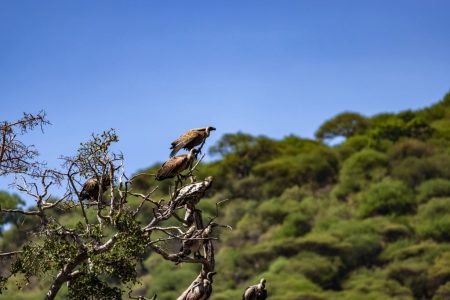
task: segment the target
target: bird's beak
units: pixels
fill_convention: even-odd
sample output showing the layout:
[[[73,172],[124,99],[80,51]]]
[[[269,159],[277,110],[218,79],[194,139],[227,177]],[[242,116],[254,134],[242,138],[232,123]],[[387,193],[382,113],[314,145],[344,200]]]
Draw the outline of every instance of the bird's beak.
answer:
[[[213,131],[217,129],[215,127],[211,127],[210,130],[211,131]]]

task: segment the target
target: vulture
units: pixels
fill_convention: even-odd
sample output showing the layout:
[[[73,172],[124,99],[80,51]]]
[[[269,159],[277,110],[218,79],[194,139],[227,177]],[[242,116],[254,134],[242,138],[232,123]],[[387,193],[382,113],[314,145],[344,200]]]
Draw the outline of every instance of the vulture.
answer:
[[[172,178],[179,175],[183,171],[188,168],[195,157],[198,151],[192,148],[188,154],[184,154],[169,158],[158,170],[156,174],[156,180],[160,181],[168,178]]]
[[[265,283],[266,281],[263,277],[258,285],[249,286],[245,291],[242,299],[245,300],[263,300],[267,299],[267,292],[265,288]]]
[[[206,300],[210,298],[212,291],[213,276],[217,273],[215,272],[208,272],[205,279],[203,276],[199,276],[191,285],[192,286],[180,296],[177,300]]]
[[[86,181],[82,188],[82,190],[80,193],[80,200],[90,200],[97,201],[99,197],[100,185],[96,176],[94,176]],[[107,190],[110,185],[110,178],[105,175],[101,177],[102,191],[103,192]]]
[[[170,157],[173,157],[179,150],[183,149],[190,150],[197,146],[201,144],[205,141],[207,137],[209,137],[210,132],[216,130],[216,128],[209,126],[210,127],[192,129],[183,134],[179,137],[173,142],[171,144],[171,150]]]
[[[198,258],[201,257],[200,250],[203,245],[211,232],[213,227],[218,225],[215,223],[211,223],[206,227],[202,229],[196,229],[195,225],[191,226],[184,236],[184,240],[182,241],[182,245],[180,251],[178,255],[182,257],[188,256],[189,254],[194,253],[194,257]]]
[[[209,176],[202,181],[192,183],[185,186],[179,190],[176,197],[173,201],[173,205],[177,208],[187,205],[191,209],[195,208],[194,207],[204,195],[206,191],[212,186],[213,176]]]

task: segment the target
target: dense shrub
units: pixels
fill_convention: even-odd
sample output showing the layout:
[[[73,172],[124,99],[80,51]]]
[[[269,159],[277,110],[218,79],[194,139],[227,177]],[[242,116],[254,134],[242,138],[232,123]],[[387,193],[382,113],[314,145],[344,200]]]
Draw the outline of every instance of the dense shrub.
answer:
[[[355,153],[360,151],[369,146],[370,142],[370,140],[367,136],[363,135],[357,135],[350,137],[347,139],[342,143],[336,147],[336,149],[341,160],[343,161]]]
[[[270,187],[269,195],[279,195],[288,187],[295,185],[301,185],[308,184],[314,187],[319,187],[334,182],[338,172],[338,160],[336,156],[332,151],[324,149],[321,147],[317,147],[314,151],[295,156],[285,156],[262,163],[254,167],[253,172],[256,176],[262,178],[266,184],[266,187]]]
[[[397,180],[387,179],[379,183],[375,183],[368,188],[361,196],[359,200],[360,210],[363,216],[369,216],[381,214],[382,215],[399,215],[412,212],[415,210],[416,204],[414,196],[412,192],[403,182]]]
[[[450,282],[447,283],[442,285],[441,285],[435,293],[433,298],[431,299],[436,300],[445,300],[450,299]]]
[[[419,235],[425,238],[431,238],[438,241],[450,241],[450,217],[449,219],[450,212],[450,198],[435,198],[424,204],[419,207],[418,213],[416,217],[416,230]]]
[[[389,278],[382,269],[375,268],[371,269],[365,268],[359,268],[352,273],[343,283],[344,292],[339,293],[339,297],[333,297],[336,299],[352,299],[356,300],[363,299],[372,299],[376,300],[381,299],[413,299],[412,294],[410,290],[396,281]]]
[[[405,137],[424,139],[428,138],[433,133],[433,129],[431,127],[426,121],[421,118],[415,117],[411,119],[409,116],[406,118],[402,118],[402,116],[390,116],[383,121],[385,122],[379,122],[376,126],[372,126],[370,134],[376,140],[382,140],[384,139],[392,141],[397,141],[402,138]]]
[[[274,235],[275,238],[296,237],[301,236],[305,234],[310,231],[311,227],[311,221],[309,217],[304,214],[298,213],[291,213],[285,218],[283,222]]]
[[[388,153],[390,158],[396,160],[400,160],[410,156],[417,157],[419,158],[431,155],[433,152],[433,147],[428,144],[422,141],[415,139],[408,138],[401,140],[392,146]]]
[[[392,177],[402,180],[410,186],[414,187],[426,180],[441,177],[450,179],[450,156],[443,154],[437,154],[432,156],[423,158],[411,157],[407,157],[406,159],[393,163],[391,167],[392,171]]]
[[[418,194],[417,199],[418,197],[419,202],[425,202],[432,198],[437,197],[441,197],[450,196],[450,180],[439,178],[435,178],[437,179],[432,179],[424,182],[417,187]]]
[[[358,192],[361,188],[365,186],[370,182],[375,182],[380,180],[386,175],[388,161],[386,155],[382,153],[369,148],[367,148],[353,155],[343,163],[339,177],[339,183],[335,188],[334,193],[338,198],[342,199],[346,196],[354,192]]]
[[[428,289],[430,295],[434,294],[437,289],[442,285],[450,281],[450,252],[444,252],[435,260],[433,265],[428,271]]]
[[[421,299],[424,295],[428,295],[427,286],[427,264],[424,262],[406,261],[401,262],[395,262],[388,266],[387,271],[387,275],[389,279],[395,280],[404,286],[409,288],[413,294],[416,299]]]

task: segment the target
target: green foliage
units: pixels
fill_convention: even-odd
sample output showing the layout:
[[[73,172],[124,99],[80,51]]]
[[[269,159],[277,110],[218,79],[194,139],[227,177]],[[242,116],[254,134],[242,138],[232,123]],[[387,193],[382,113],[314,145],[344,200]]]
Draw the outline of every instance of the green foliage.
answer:
[[[348,138],[342,143],[337,146],[336,149],[338,153],[341,160],[344,161],[352,155],[362,150],[370,145],[370,140],[367,136],[363,135],[357,135]]]
[[[402,138],[405,137],[422,139],[426,139],[432,135],[433,131],[432,127],[423,119],[417,117],[410,119],[410,117],[404,118],[400,115],[398,116],[390,116],[381,122],[372,127],[370,134],[375,141],[379,141],[384,139],[392,141],[397,141]]]
[[[411,156],[419,158],[428,156],[433,153],[433,147],[425,142],[416,139],[406,138],[408,139],[403,139],[393,145],[389,151],[389,155],[392,160],[401,160]]]
[[[10,194],[4,191],[0,191],[0,208],[7,209],[12,209],[17,208],[25,204],[25,202],[16,194]],[[0,238],[2,235],[3,231],[3,227],[2,225],[10,223],[17,223],[20,217],[16,214],[0,214]]]
[[[211,147],[210,152],[212,154],[219,154],[223,156],[222,168],[227,172],[239,178],[245,177],[249,175],[253,165],[258,162],[264,161],[272,157],[277,154],[277,150],[274,141],[268,138],[262,136],[260,137],[254,137],[250,135],[242,133],[238,133],[236,134],[226,134],[219,140],[215,146]]]
[[[200,179],[210,175],[214,176],[214,184],[199,206],[205,217],[215,216],[215,203],[224,199],[215,222],[232,225],[233,230],[223,230],[215,246],[217,272],[212,299],[240,299],[245,288],[265,277],[270,299],[375,299],[450,299],[450,139],[450,93],[442,101],[426,109],[365,117],[342,114],[324,123],[318,131],[318,138],[328,140],[341,137],[346,138],[341,144],[331,147],[320,142],[291,135],[279,140],[239,133],[225,135],[210,151],[219,156],[215,162],[202,163],[195,176]],[[92,245],[117,233],[117,243],[110,252],[93,255],[80,268],[81,274],[60,297],[102,298],[116,299],[124,287],[132,286],[135,294],[150,297],[157,293],[160,300],[176,299],[200,270],[192,264],[172,264],[145,248],[147,237],[138,230],[139,224],[124,213],[102,228],[92,226],[90,236],[83,236]],[[10,251],[21,247],[23,251],[12,265],[17,274],[6,283],[1,269],[7,264],[0,262],[0,289],[8,288],[0,299],[40,299],[45,294],[39,290],[56,268],[79,253],[74,240],[61,238],[55,230],[42,238],[34,233],[40,224],[22,216],[13,221],[0,240],[0,249]],[[79,211],[73,210],[69,213],[54,212],[54,217],[62,225],[77,231]],[[147,192],[155,187],[152,177],[141,175],[132,183],[135,190]],[[163,182],[152,198],[166,200],[169,183]],[[163,245],[176,254],[180,244],[169,242]],[[139,203],[131,196],[127,205],[135,209]],[[96,221],[95,211],[88,209],[88,220]],[[144,172],[154,173],[157,164]],[[14,287],[16,281],[22,289],[19,293]],[[145,214],[153,215],[149,209]]]
[[[435,293],[433,298],[431,299],[436,300],[445,300],[450,298],[450,282],[446,282],[448,283],[441,285]]]
[[[416,299],[428,294],[427,289],[426,281],[427,275],[426,269],[427,264],[423,262],[407,261],[400,262],[395,262],[390,265],[387,269],[387,274],[388,278],[396,281],[402,285],[409,288]]]
[[[424,182],[417,187],[418,194],[417,199],[418,197],[419,202],[425,202],[432,198],[437,197],[443,197],[450,196],[450,180],[438,178],[432,179]]]
[[[340,274],[340,271],[343,266],[341,260],[338,256],[324,256],[311,252],[305,251],[293,258],[293,262],[288,263],[285,272],[293,273],[297,271],[303,274],[307,278],[325,288],[337,288],[337,278]]]
[[[269,188],[268,195],[278,195],[288,187],[295,185],[301,185],[308,184],[314,187],[319,187],[333,182],[338,172],[338,161],[336,155],[331,151],[321,147],[317,147],[309,152],[294,156],[287,156],[271,160],[267,162],[259,164],[254,168],[255,175],[263,178],[263,182],[269,182]]]
[[[412,294],[409,289],[403,286],[398,282],[387,277],[384,271],[378,268],[375,269],[361,268],[354,271],[347,280],[345,280],[343,284],[344,292],[339,295],[339,299],[409,299],[413,299]]]
[[[432,266],[428,271],[428,284],[427,288],[428,288],[430,294],[434,294],[439,287],[447,282],[450,282],[450,252],[444,252],[438,257],[437,257]]]
[[[288,274],[292,272],[292,268],[289,272],[290,267],[291,267],[288,260],[281,258],[277,258],[270,266],[267,271],[259,275],[254,278],[253,282],[258,280],[260,278],[265,278],[270,285],[271,296],[275,299],[282,299],[279,297],[283,295],[287,298],[290,293],[293,296],[299,294],[307,292],[317,292],[321,291],[321,288],[305,277],[297,273],[297,276],[289,276]]]
[[[387,172],[388,159],[386,155],[380,152],[368,148],[354,154],[343,163],[339,176],[339,183],[335,188],[334,193],[339,199],[343,199],[350,194],[360,191],[363,187],[367,186],[369,182],[378,182],[384,177]]]
[[[362,193],[359,202],[360,206],[360,210],[363,216],[370,216],[379,214],[384,215],[388,214],[399,215],[412,212],[415,210],[416,202],[413,192],[401,181],[389,179],[386,179],[381,182],[375,183],[368,188],[368,190]]]
[[[422,182],[429,179],[440,177],[450,179],[450,156],[445,154],[437,154],[432,156],[423,158],[409,157],[399,162],[392,163],[392,177],[399,179],[403,181],[412,187],[419,185]]]
[[[310,220],[306,215],[299,213],[300,214],[290,213],[284,220],[278,231],[274,234],[274,238],[296,237],[301,236],[305,234],[310,231],[311,227]]]
[[[105,300],[110,299],[115,299],[117,300],[122,299],[122,292],[119,288],[115,287],[111,287],[93,274],[84,274],[79,277],[74,282],[69,285],[69,298],[79,300],[92,298]]]
[[[450,198],[435,198],[424,204],[419,207],[418,213],[416,217],[416,230],[419,236],[427,238],[431,238],[438,241],[450,241],[450,221],[449,217],[450,211]]]
[[[357,113],[351,112],[343,112],[322,124],[316,132],[315,135],[317,139],[324,140],[330,140],[337,137],[343,137],[347,138],[352,136],[358,134],[364,133],[369,126],[369,122],[367,118]]]

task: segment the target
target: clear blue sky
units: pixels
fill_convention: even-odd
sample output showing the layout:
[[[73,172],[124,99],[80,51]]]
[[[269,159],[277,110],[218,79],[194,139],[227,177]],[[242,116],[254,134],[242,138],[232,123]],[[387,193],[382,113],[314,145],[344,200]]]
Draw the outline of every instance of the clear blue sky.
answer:
[[[121,138],[120,148],[125,155],[129,173],[167,159],[169,143],[187,129],[211,124],[218,128],[208,145],[225,133],[241,131],[280,138],[291,133],[309,138],[324,120],[344,110],[351,110],[370,115],[380,112],[427,106],[441,98],[450,89],[450,1],[398,1],[323,1],[319,0],[225,1],[37,1],[0,1],[0,120],[14,120],[24,112],[46,111],[53,125],[46,128],[45,134],[35,133],[26,138],[36,145],[49,165],[58,166],[57,156],[74,154],[77,145],[91,134],[111,127],[116,128]],[[5,188],[5,180],[0,180],[0,189]]]

